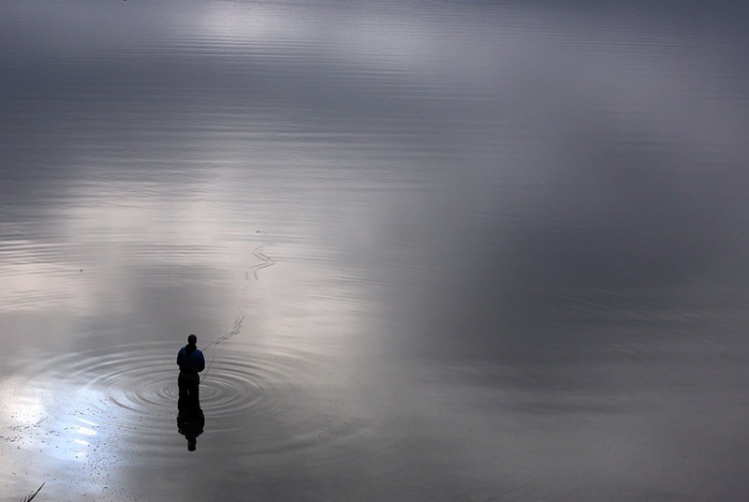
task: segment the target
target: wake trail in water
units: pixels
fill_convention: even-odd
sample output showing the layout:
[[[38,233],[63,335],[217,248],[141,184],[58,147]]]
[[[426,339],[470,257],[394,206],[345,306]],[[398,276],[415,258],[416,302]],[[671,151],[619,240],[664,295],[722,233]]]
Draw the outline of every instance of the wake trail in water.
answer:
[[[241,332],[243,322],[246,316],[243,307],[243,303],[239,299],[251,283],[250,280],[253,276],[255,281],[259,280],[258,273],[259,270],[272,266],[277,262],[265,254],[265,250],[275,243],[268,241],[255,248],[252,252],[253,256],[261,261],[245,269],[245,281],[235,292],[232,299],[232,303],[237,311],[237,315],[229,332],[206,345],[202,350],[205,352],[208,348],[217,346],[221,343],[237,335]],[[215,355],[211,359],[202,378],[206,378],[215,359]],[[267,233],[258,230],[259,233],[267,236]]]

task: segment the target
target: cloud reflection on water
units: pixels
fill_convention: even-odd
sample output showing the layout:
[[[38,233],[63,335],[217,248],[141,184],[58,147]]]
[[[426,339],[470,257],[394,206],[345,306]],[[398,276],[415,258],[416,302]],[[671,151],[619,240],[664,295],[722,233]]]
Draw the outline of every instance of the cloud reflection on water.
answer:
[[[744,161],[747,124],[742,74],[718,37],[713,45],[656,27],[595,18],[560,19],[542,10],[487,8],[488,18],[442,5],[425,10],[362,4],[345,9],[265,4],[191,4],[172,18],[169,9],[127,2],[78,16],[48,17],[56,35],[70,30],[68,43],[21,34],[30,24],[6,32],[31,45],[2,53],[19,80],[0,84],[11,100],[3,160],[4,202],[15,237],[5,245],[6,311],[25,305],[50,310],[70,322],[54,341],[73,353],[95,340],[164,341],[185,332],[223,333],[235,314],[232,299],[262,229],[274,236],[277,265],[252,286],[250,317],[243,328],[254,340],[244,366],[224,356],[238,372],[270,385],[260,410],[252,402],[222,425],[232,438],[200,436],[213,463],[203,474],[227,488],[206,487],[196,479],[183,486],[129,463],[119,483],[130,494],[151,485],[166,492],[232,495],[250,479],[268,499],[312,489],[384,500],[403,493],[494,495],[500,491],[520,499],[625,491],[635,499],[654,487],[676,497],[709,478],[677,443],[699,431],[710,440],[687,449],[692,458],[742,457],[711,432],[710,417],[696,408],[721,405],[732,435],[739,438],[743,344],[732,345],[742,320],[737,301],[728,306],[710,296],[743,291],[745,237]],[[107,389],[128,405],[167,401],[165,389],[131,397],[105,374]],[[149,368],[165,383],[169,369],[149,351]],[[35,344],[10,334],[21,353]],[[744,488],[740,479],[725,477],[737,494]],[[288,366],[274,372],[264,366],[279,360]],[[157,455],[152,465],[177,469]],[[723,318],[721,334],[707,329]],[[737,278],[728,289],[725,268]],[[226,388],[248,383],[226,378]],[[128,425],[135,415],[118,409]],[[147,449],[136,434],[132,447]]]

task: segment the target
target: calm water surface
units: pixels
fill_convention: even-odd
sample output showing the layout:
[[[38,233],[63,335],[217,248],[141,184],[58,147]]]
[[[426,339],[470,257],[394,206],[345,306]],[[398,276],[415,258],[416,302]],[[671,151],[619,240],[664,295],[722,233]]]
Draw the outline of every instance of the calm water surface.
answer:
[[[749,52],[737,9],[665,7],[567,8],[508,2],[78,1],[8,0],[0,8],[0,496],[15,501],[44,483],[40,500],[529,500],[626,501],[743,500],[749,495],[748,309],[749,189]],[[209,362],[200,388],[205,424],[192,453],[177,426],[176,352],[194,332]]]

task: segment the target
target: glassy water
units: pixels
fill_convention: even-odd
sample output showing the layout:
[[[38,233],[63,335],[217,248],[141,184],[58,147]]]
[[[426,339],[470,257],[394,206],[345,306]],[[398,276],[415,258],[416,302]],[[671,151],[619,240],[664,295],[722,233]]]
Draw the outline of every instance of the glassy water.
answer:
[[[48,500],[741,500],[749,494],[746,478],[749,357],[747,301],[749,69],[741,8],[722,6],[557,7],[538,2],[191,2],[9,0],[0,7],[0,441],[0,495],[14,501],[41,485]],[[177,424],[177,350],[196,332],[208,363],[200,387],[204,423]],[[197,434],[197,450],[187,451],[187,436]]]

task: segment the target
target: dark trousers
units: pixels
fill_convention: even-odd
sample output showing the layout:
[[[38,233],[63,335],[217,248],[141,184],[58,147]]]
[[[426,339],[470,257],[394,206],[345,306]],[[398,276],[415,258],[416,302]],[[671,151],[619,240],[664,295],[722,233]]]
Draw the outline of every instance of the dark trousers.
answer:
[[[190,408],[199,408],[199,381],[200,383],[199,375],[195,372],[181,371],[178,378],[179,397],[178,402],[178,409],[182,410]]]

